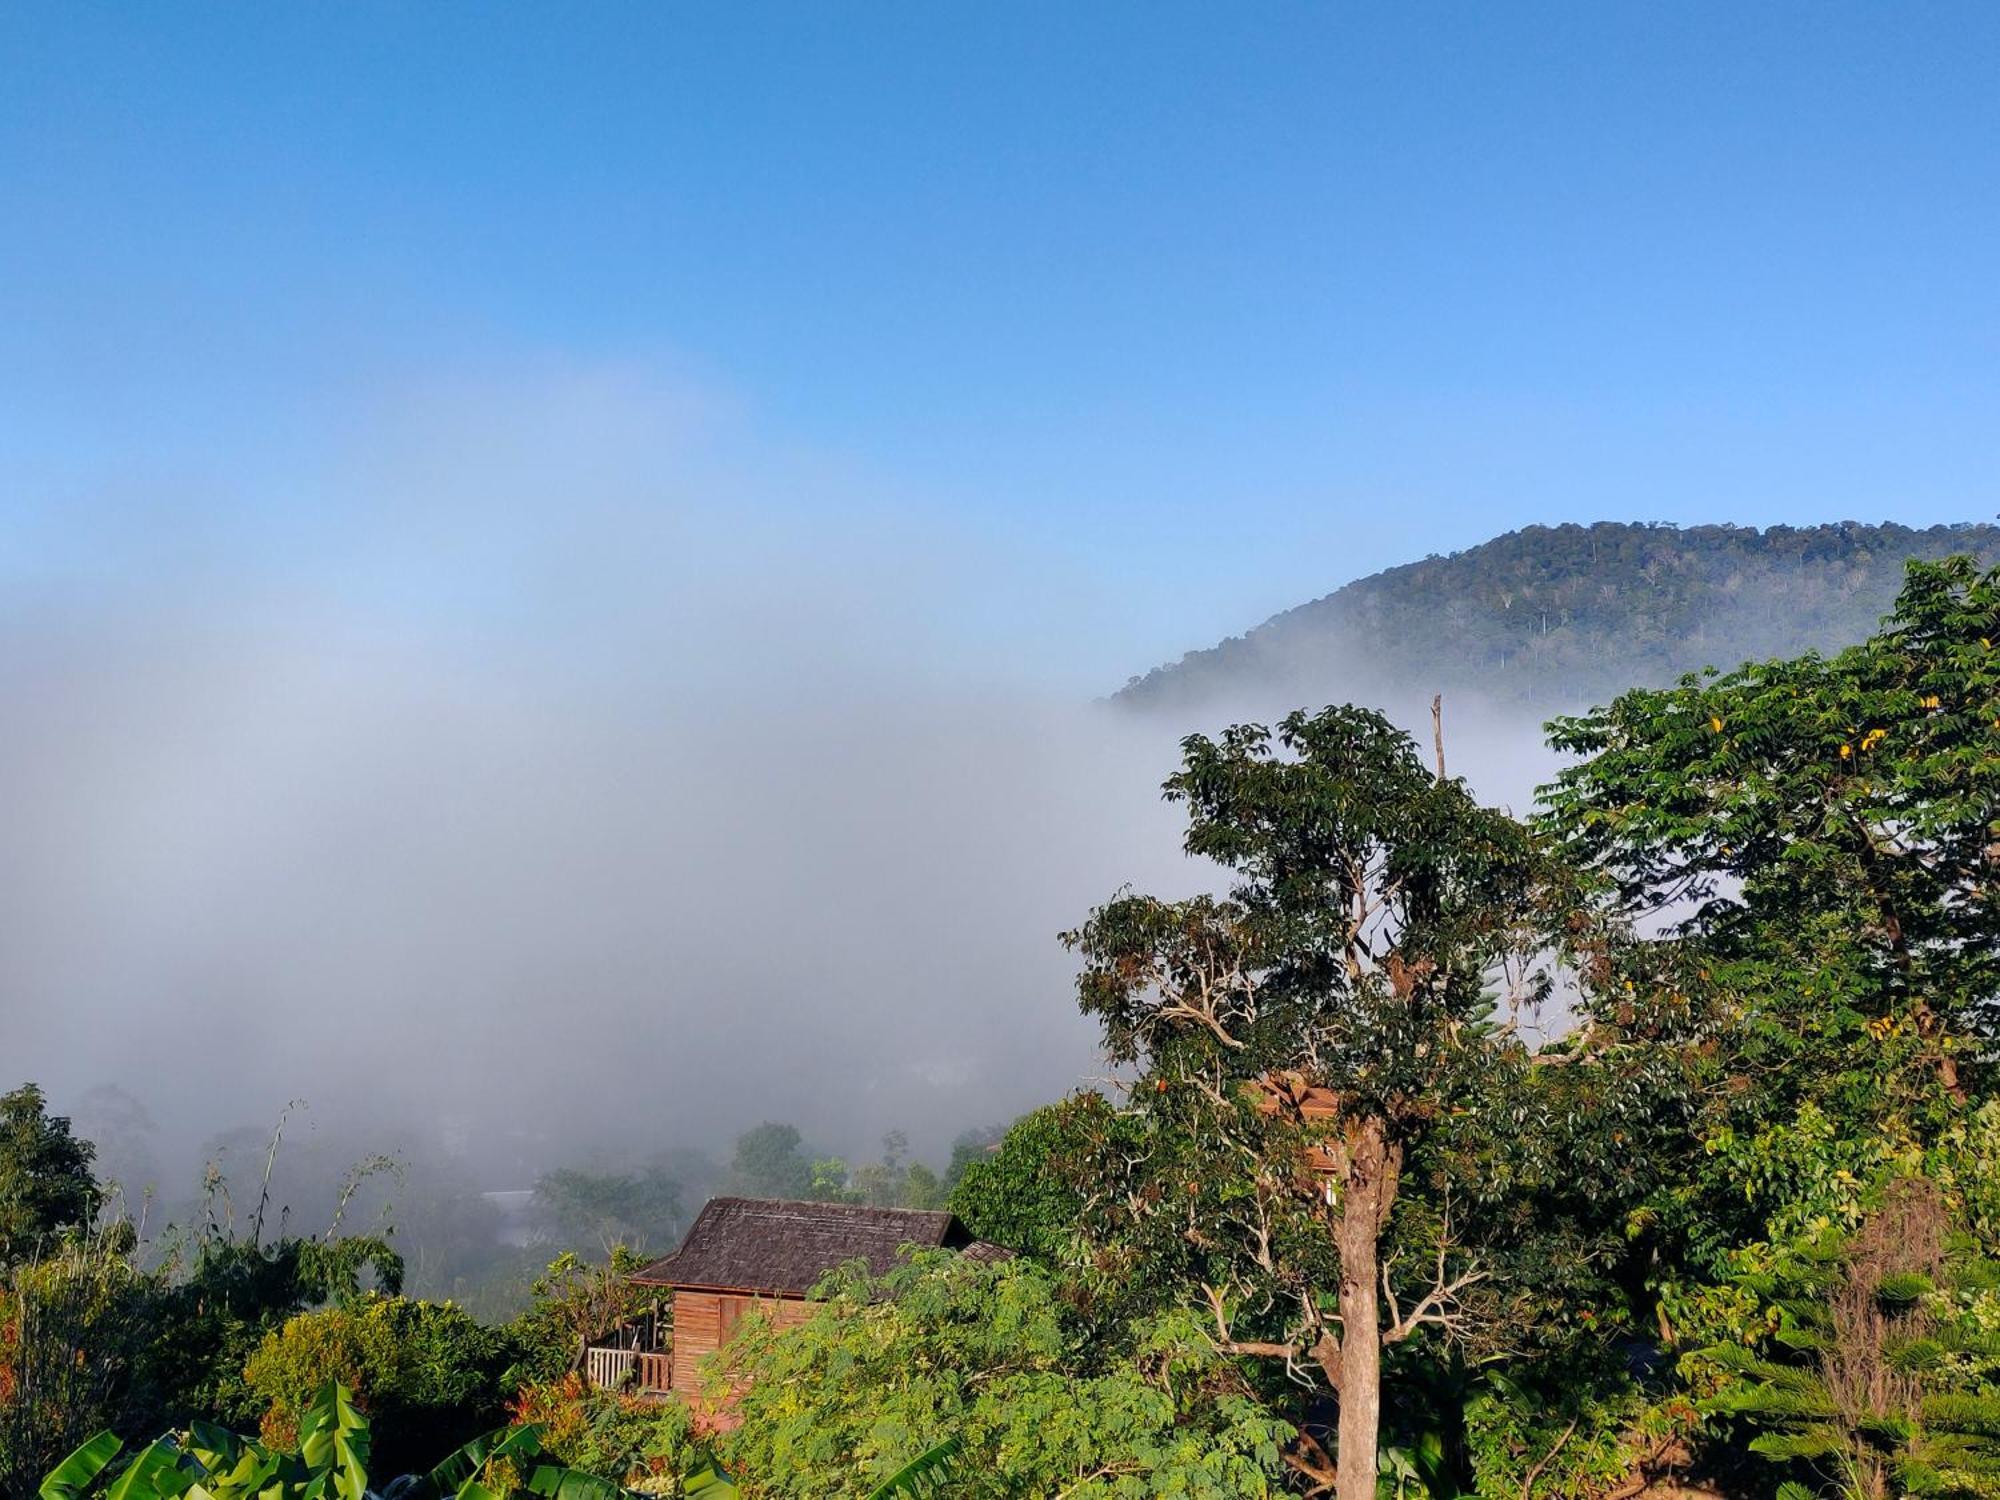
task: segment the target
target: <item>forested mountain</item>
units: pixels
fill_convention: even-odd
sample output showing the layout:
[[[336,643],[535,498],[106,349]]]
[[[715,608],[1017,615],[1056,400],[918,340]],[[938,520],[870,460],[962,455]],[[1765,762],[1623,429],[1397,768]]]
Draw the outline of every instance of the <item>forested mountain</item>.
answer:
[[[1268,712],[1295,705],[1456,691],[1543,713],[1600,702],[1633,685],[1664,685],[1687,671],[1852,644],[1866,637],[1892,605],[1908,560],[1968,552],[1989,564],[2000,559],[2000,525],[1965,524],[1924,529],[1845,522],[1810,528],[1606,524],[1527,527],[1458,553],[1432,557],[1363,578],[1219,644],[1131,680],[1114,698],[1123,705],[1186,714],[1210,710]]]

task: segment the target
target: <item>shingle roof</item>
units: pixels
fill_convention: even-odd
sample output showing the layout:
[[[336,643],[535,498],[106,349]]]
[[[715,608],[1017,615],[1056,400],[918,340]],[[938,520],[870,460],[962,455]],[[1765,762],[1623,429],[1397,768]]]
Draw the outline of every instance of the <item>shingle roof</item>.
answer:
[[[872,1275],[881,1276],[894,1266],[902,1245],[966,1250],[980,1260],[1007,1259],[1011,1252],[974,1240],[951,1213],[816,1202],[725,1197],[708,1201],[676,1252],[642,1269],[632,1278],[637,1284],[803,1296],[828,1272],[855,1258],[865,1261]]]

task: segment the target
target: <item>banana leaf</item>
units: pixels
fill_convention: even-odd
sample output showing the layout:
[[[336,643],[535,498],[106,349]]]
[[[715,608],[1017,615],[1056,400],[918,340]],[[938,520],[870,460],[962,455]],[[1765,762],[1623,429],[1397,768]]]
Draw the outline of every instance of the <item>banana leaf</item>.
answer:
[[[122,1449],[123,1443],[110,1430],[93,1435],[73,1451],[45,1477],[38,1489],[42,1500],[77,1500]]]
[[[962,1446],[960,1438],[954,1436],[924,1452],[900,1469],[869,1494],[868,1500],[894,1500],[898,1497],[916,1497],[942,1495],[956,1477],[957,1460]]]
[[[473,1439],[448,1456],[431,1470],[427,1478],[432,1493],[439,1496],[452,1495],[462,1500],[477,1500],[464,1488],[473,1482],[489,1462],[506,1458],[538,1455],[542,1452],[541,1438],[543,1429],[538,1423],[517,1427],[496,1429]]]
[[[158,1439],[140,1451],[107,1490],[105,1500],[178,1500],[193,1484],[193,1478],[182,1471],[179,1465],[180,1451],[167,1439]]]
[[[557,1465],[545,1464],[534,1469],[527,1483],[528,1490],[549,1500],[622,1500],[623,1492],[619,1486],[594,1475]]]
[[[689,1497],[702,1497],[706,1500],[727,1500],[738,1495],[739,1491],[733,1480],[711,1462],[701,1470],[686,1477],[683,1483],[683,1495]]]
[[[363,1500],[367,1493],[367,1471],[371,1442],[370,1424],[354,1405],[351,1392],[336,1381],[327,1381],[302,1417],[300,1455],[316,1478],[325,1477],[340,1500]]]

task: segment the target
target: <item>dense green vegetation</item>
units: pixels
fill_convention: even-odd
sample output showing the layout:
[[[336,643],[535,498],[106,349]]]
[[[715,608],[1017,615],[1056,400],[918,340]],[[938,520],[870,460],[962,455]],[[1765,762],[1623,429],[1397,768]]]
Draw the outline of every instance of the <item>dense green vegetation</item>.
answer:
[[[754,1480],[752,1492],[803,1499],[867,1492],[904,1465],[930,1435],[950,1434],[964,1457],[950,1493],[961,1495],[1234,1496],[1265,1493],[1290,1426],[1255,1399],[1190,1311],[1170,1311],[1135,1325],[1113,1341],[1091,1337],[1063,1305],[1060,1277],[1029,1261],[991,1267],[930,1251],[877,1284],[850,1273],[824,1286],[825,1306],[806,1326],[777,1333],[758,1327],[731,1348],[729,1365],[750,1379],[739,1427],[719,1444],[726,1466]]]
[[[1125,1069],[1116,1094],[1082,1093],[1030,1113],[996,1140],[973,1134],[938,1175],[889,1138],[879,1162],[849,1167],[776,1122],[746,1132],[714,1186],[918,1207],[947,1199],[974,1232],[1021,1252],[1007,1263],[929,1252],[872,1281],[856,1266],[828,1278],[810,1321],[781,1332],[750,1316],[691,1405],[585,1389],[579,1348],[636,1307],[625,1238],[667,1235],[691,1203],[667,1168],[547,1176],[542,1207],[574,1244],[505,1322],[405,1294],[394,1238],[206,1221],[170,1255],[144,1255],[131,1223],[99,1204],[90,1150],[32,1089],[0,1100],[0,1493],[22,1494],[81,1443],[85,1456],[49,1500],[73,1500],[124,1461],[88,1440],[101,1427],[129,1444],[178,1431],[116,1499],[215,1488],[206,1452],[304,1497],[356,1482],[328,1453],[371,1418],[377,1470],[409,1473],[474,1439],[421,1488],[577,1494],[697,1493],[724,1472],[746,1496],[1497,1496],[2000,1496],[2000,577],[1962,557],[1912,566],[1889,621],[1858,644],[1630,690],[1549,730],[1569,761],[1529,820],[1488,808],[1377,712],[1341,706],[1189,738],[1165,793],[1187,813],[1186,847],[1223,873],[1220,893],[1181,901],[1119,891],[1077,923],[1078,1000]],[[1574,1019],[1553,1043],[1523,1020],[1558,1004]],[[259,1432],[224,1444],[198,1418]]]
[[[599,1477],[548,1461],[540,1429],[529,1423],[496,1430],[467,1442],[426,1469],[402,1473],[378,1491],[370,1485],[377,1459],[374,1426],[347,1388],[332,1380],[321,1386],[300,1413],[298,1432],[289,1447],[274,1447],[201,1421],[162,1435],[127,1457],[115,1432],[95,1433],[48,1473],[38,1490],[44,1500],[82,1500],[101,1491],[106,1500],[355,1500],[380,1493],[384,1500],[493,1500],[516,1490],[554,1500],[615,1500],[619,1489]],[[686,1487],[686,1494],[706,1493],[717,1500],[735,1490],[712,1472]]]
[[[2000,563],[2000,527],[1985,524],[1916,529],[1848,523],[1815,527],[1661,526],[1620,523],[1527,527],[1464,551],[1386,570],[1275,617],[1255,629],[1133,680],[1117,696],[1122,703],[1194,719],[1222,711],[1268,713],[1299,703],[1400,700],[1412,692],[1468,694],[1542,713],[1572,710],[1635,685],[1663,685],[1706,666],[1843,648],[1865,638],[1893,603],[1907,561],[1962,553]]]

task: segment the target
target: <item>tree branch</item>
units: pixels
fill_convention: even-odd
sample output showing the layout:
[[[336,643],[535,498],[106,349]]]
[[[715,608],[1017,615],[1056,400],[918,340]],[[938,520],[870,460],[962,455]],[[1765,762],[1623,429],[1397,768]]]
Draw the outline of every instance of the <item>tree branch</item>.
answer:
[[[1449,1222],[1447,1218],[1439,1240],[1432,1283],[1406,1315],[1402,1313],[1393,1289],[1391,1274],[1394,1258],[1385,1258],[1381,1270],[1384,1301],[1389,1314],[1389,1325],[1381,1335],[1384,1347],[1405,1341],[1424,1326],[1441,1327],[1449,1338],[1462,1336],[1469,1317],[1461,1308],[1461,1295],[1469,1288],[1490,1278],[1490,1273],[1474,1265],[1454,1277],[1448,1274],[1448,1259],[1451,1247]]]

